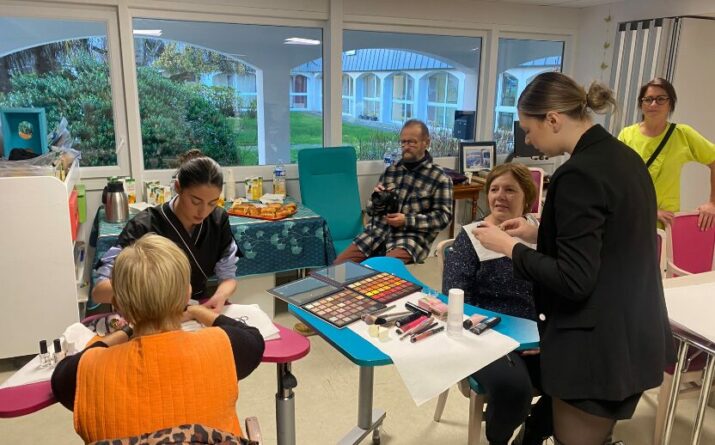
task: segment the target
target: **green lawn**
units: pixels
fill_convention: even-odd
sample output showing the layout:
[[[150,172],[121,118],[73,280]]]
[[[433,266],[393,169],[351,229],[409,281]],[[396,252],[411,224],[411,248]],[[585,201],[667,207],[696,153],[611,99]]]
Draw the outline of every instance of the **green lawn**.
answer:
[[[386,149],[396,147],[398,132],[375,128],[347,122],[343,122],[343,143],[354,146],[358,152],[358,159],[362,160],[373,159],[381,159]],[[302,148],[323,146],[323,120],[321,115],[305,112],[290,112],[290,121],[291,163],[297,162],[297,152]],[[237,135],[236,139],[239,151],[240,165],[258,165],[257,142],[257,120],[253,118],[232,118]]]

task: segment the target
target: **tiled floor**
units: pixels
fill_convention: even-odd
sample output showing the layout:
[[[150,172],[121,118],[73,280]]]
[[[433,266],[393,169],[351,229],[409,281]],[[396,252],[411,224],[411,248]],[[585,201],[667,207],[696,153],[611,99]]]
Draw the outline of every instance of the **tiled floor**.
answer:
[[[334,444],[356,423],[358,368],[319,337],[311,338],[311,354],[294,364],[293,371],[299,381],[296,390],[297,437],[299,444]],[[466,443],[467,400],[453,387],[441,423],[434,423],[432,419],[436,400],[416,408],[393,366],[386,366],[375,369],[374,406],[386,409],[387,415],[382,432],[382,444],[462,444]],[[58,404],[31,415],[14,419],[0,419],[0,444],[30,444],[48,442],[56,445],[81,443],[73,430],[71,413]],[[263,364],[245,380],[241,382],[238,409],[239,416],[255,415],[259,417],[266,444],[275,444],[275,365]],[[648,445],[652,443],[656,390],[652,390],[642,399],[633,419],[618,423],[615,436],[629,445]],[[689,443],[696,402],[694,397],[680,402],[671,444],[678,445]],[[413,267],[413,273],[431,286],[439,287],[439,274],[434,257],[424,263]],[[715,411],[709,407],[701,440],[702,445],[715,444]],[[10,361],[0,361],[0,381],[4,380],[12,373]],[[283,313],[276,316],[277,322],[291,327],[294,320],[289,314]]]

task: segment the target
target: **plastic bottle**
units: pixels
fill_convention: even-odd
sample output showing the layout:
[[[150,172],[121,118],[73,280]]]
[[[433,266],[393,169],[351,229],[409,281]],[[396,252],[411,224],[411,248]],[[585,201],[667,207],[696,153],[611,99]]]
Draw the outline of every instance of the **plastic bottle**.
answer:
[[[231,169],[223,169],[224,187],[224,197],[226,201],[231,201],[231,202],[235,200],[235,180],[233,172]]]
[[[462,335],[463,327],[464,294],[463,290],[459,289],[450,289],[448,293],[448,306],[447,329],[447,334],[453,337]]]
[[[401,150],[398,146],[398,148],[395,148],[392,153],[392,160],[393,164],[397,164],[401,159]]]
[[[273,193],[286,195],[286,175],[285,168],[281,160],[279,160],[278,164],[276,164],[273,174]]]
[[[383,158],[384,162],[384,166],[386,170],[389,167],[393,164],[393,151],[388,149],[385,153]]]

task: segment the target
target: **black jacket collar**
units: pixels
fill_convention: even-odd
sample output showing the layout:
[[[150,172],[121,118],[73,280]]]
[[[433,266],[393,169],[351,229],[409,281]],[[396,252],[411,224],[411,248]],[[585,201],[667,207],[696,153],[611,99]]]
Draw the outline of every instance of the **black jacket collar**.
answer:
[[[595,124],[586,131],[581,137],[575,147],[571,155],[574,156],[580,152],[586,149],[590,146],[599,143],[605,139],[612,138],[612,135],[604,128],[599,124]]]

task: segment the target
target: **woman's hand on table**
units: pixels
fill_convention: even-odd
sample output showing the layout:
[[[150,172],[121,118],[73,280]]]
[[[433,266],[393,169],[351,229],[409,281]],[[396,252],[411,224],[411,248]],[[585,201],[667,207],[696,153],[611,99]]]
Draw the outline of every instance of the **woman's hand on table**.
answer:
[[[184,318],[186,321],[191,320],[195,320],[204,326],[212,326],[215,320],[219,316],[213,310],[203,305],[189,305],[186,310],[184,314]]]
[[[211,310],[217,314],[220,314],[228,298],[227,296],[216,293],[210,298],[200,305]]]
[[[501,253],[511,258],[514,245],[519,242],[499,227],[485,221],[478,227],[471,231],[484,247],[490,250]]]

